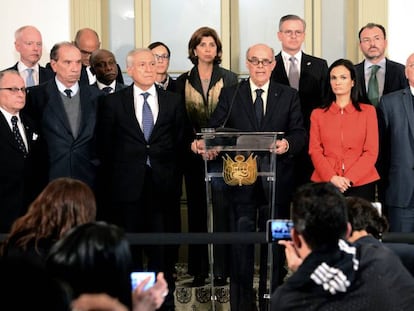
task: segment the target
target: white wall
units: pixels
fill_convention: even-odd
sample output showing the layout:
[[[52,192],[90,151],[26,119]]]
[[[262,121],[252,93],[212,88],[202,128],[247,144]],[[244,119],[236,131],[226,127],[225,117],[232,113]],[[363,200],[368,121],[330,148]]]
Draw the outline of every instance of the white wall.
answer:
[[[413,36],[414,20],[412,14],[414,10],[414,1],[410,0],[389,0],[387,37],[388,39],[388,54],[389,58],[405,65],[407,57],[414,52],[414,43]]]
[[[0,11],[0,42],[1,46],[0,69],[5,69],[15,64],[19,58],[19,54],[14,50],[14,34],[15,30],[24,25],[32,25],[38,28],[42,34],[43,42],[43,54],[40,63],[44,66],[49,60],[49,51],[56,42],[71,40],[70,35],[69,0],[15,0],[9,1],[1,0],[2,8]]]

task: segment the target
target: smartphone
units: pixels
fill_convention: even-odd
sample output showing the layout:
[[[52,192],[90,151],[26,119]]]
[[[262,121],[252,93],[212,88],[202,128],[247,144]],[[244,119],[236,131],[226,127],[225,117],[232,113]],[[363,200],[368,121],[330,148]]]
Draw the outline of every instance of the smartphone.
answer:
[[[290,231],[293,226],[293,222],[289,219],[271,219],[267,221],[267,242],[275,242],[279,240],[287,240],[291,238]]]
[[[147,290],[154,285],[156,277],[155,272],[131,272],[130,276],[132,289],[133,290],[144,280],[149,277],[150,277],[150,279],[143,289],[145,291]]]

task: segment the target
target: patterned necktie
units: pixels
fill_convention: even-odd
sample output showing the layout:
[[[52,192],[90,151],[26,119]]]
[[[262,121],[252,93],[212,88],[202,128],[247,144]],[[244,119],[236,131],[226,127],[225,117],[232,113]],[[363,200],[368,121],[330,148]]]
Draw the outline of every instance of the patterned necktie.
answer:
[[[72,90],[70,89],[65,89],[64,91],[66,95],[68,98],[72,98]]]
[[[146,92],[141,94],[143,96],[144,100],[142,111],[142,122],[143,130],[146,141],[149,141],[150,136],[153,128],[154,126],[154,120],[152,112],[148,102],[147,99],[149,97],[150,93]]]
[[[373,105],[377,107],[379,100],[379,90],[378,83],[376,75],[377,71],[381,68],[377,65],[372,65],[371,68],[371,75],[368,84],[368,98]]]
[[[110,94],[112,91],[113,90],[112,87],[105,87],[103,88],[102,89],[102,90],[105,94],[106,95]]]
[[[18,144],[19,149],[26,155],[27,154],[27,150],[24,143],[18,127],[17,124],[18,120],[17,116],[12,116],[11,120],[12,126],[12,131],[16,140]]]
[[[261,96],[264,91],[261,89],[257,89],[255,90],[256,94],[256,98],[254,102],[254,106],[256,117],[256,121],[257,119],[258,126],[260,126],[263,118],[264,110],[263,104],[263,100]]]
[[[34,79],[33,76],[33,71],[35,71],[31,68],[27,68],[26,71],[27,71],[26,86],[26,87],[30,87],[35,85]]]
[[[299,75],[298,68],[296,62],[296,58],[294,57],[290,57],[289,60],[290,61],[289,72],[288,77],[290,86],[295,89],[298,90],[299,86]]]

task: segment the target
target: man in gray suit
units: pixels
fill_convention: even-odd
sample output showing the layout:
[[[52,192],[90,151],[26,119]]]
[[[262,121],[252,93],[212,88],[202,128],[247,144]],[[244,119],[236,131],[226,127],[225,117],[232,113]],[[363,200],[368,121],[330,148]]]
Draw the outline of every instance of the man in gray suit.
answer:
[[[382,96],[379,105],[379,121],[381,142],[384,146],[385,166],[386,177],[388,178],[385,194],[385,204],[388,210],[388,217],[390,224],[390,231],[399,232],[414,232],[414,171],[413,167],[414,159],[414,111],[413,106],[414,102],[413,98],[414,76],[414,54],[411,54],[406,61],[405,74],[409,82],[409,87]]]
[[[86,183],[93,188],[95,187],[95,176],[98,163],[95,153],[95,143],[94,136],[96,116],[96,99],[102,92],[86,84],[79,83],[81,68],[81,54],[78,48],[69,42],[56,43],[51,52],[51,67],[56,74],[55,78],[46,83],[32,88],[27,96],[25,110],[38,124],[46,143],[48,165],[47,169],[50,180],[60,177],[70,177],[78,179]]]

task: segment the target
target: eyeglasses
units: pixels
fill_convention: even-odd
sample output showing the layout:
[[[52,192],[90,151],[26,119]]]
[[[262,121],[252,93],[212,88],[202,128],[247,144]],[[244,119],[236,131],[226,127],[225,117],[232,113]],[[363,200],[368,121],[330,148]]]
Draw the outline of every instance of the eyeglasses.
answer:
[[[26,93],[27,92],[27,88],[25,87],[17,88],[19,87],[7,87],[5,88],[0,88],[0,90],[8,90],[12,92],[13,93],[18,93],[20,90],[22,93]]]
[[[255,66],[259,66],[259,64],[262,64],[263,66],[267,66],[269,65],[274,61],[267,59],[260,60],[256,58],[251,58],[253,59],[247,59],[249,63],[250,63]]]
[[[294,35],[296,36],[300,36],[305,33],[303,32],[305,31],[295,30],[296,31],[290,30],[284,30],[286,31],[281,31],[283,34],[290,37]]]
[[[157,61],[162,61],[166,60],[165,61],[169,59],[171,57],[167,54],[158,55],[160,54],[154,54],[155,57]]]

